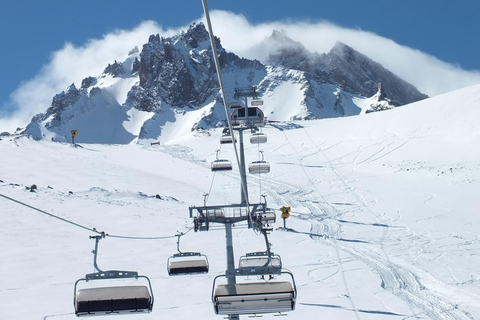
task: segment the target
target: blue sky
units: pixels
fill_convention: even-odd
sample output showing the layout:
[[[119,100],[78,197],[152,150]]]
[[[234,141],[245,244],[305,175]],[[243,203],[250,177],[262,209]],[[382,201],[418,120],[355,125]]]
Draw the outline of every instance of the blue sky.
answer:
[[[385,0],[381,1],[361,0],[298,0],[294,1],[272,0],[242,1],[220,0],[208,0],[210,10],[224,10],[243,17],[253,26],[269,23],[295,24],[300,22],[313,24],[326,21],[342,28],[370,32],[399,44],[420,51],[465,71],[480,70],[478,55],[480,51],[480,0],[452,1],[414,0]],[[61,1],[57,0],[39,1],[3,0],[0,12],[0,37],[2,41],[0,56],[2,63],[0,83],[0,117],[11,114],[18,106],[14,103],[9,103],[9,95],[39,74],[43,66],[51,63],[54,53],[62,49],[67,42],[76,47],[84,46],[91,39],[98,39],[118,29],[130,30],[138,26],[142,21],[153,20],[164,29],[179,28],[203,16],[201,0],[160,1],[156,0],[126,1],[122,0],[112,1]],[[214,30],[221,32],[222,25],[213,20]]]

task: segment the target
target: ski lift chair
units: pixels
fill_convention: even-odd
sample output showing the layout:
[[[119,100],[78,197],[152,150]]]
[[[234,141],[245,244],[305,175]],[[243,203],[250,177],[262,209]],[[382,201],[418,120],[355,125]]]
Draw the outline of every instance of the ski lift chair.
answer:
[[[139,276],[137,272],[131,271],[119,271],[115,270],[109,271],[103,271],[99,269],[96,262],[99,240],[106,235],[103,234],[99,236],[89,237],[96,239],[94,254],[94,267],[99,272],[85,275],[85,278],[80,279],[75,282],[74,291],[74,301],[75,313],[78,317],[85,316],[91,316],[128,313],[126,314],[151,312],[153,308],[154,298],[151,283],[148,277],[144,276]],[[118,284],[118,282],[125,284],[125,281],[132,280],[136,282],[140,277],[147,281],[148,285],[125,285],[105,286],[77,289],[79,282],[99,281],[102,280]]]
[[[258,161],[253,161],[255,162],[250,163],[249,168],[249,173],[254,174],[269,173],[270,171],[270,165],[268,162],[264,161],[263,151],[259,151],[262,155],[262,160]]]
[[[219,159],[219,154],[220,150],[217,150],[216,156],[216,160],[212,162],[211,166],[211,170],[214,171],[228,171],[232,170],[232,165],[231,161],[224,159]]]
[[[220,143],[223,144],[233,143],[233,139],[232,135],[228,134],[223,134],[221,138],[220,139]]]
[[[269,173],[270,171],[270,164],[267,162],[263,160],[259,161],[256,161],[252,162],[249,166],[249,173],[254,174]]]
[[[211,170],[214,171],[228,171],[232,170],[232,165],[231,161],[224,159],[218,159],[211,163]]]
[[[175,254],[169,258],[167,264],[168,264],[167,269],[169,275],[181,275],[201,273],[208,273],[209,269],[208,259],[207,259],[206,255],[200,253],[194,252],[186,252],[182,253]]]
[[[223,144],[233,143],[233,140],[234,138],[228,127],[225,127],[222,132],[222,135],[220,139],[220,143]],[[236,140],[235,141],[236,143]]]
[[[255,132],[257,133],[253,133],[250,137],[250,143],[255,144],[259,144],[268,142],[267,141],[267,135],[263,133],[259,132]]]
[[[217,276],[214,281],[212,293],[212,300],[214,307],[215,313],[221,315],[240,315],[274,313],[279,313],[293,311],[295,307],[297,292],[293,276],[289,271],[282,271],[281,274],[287,274],[291,276],[291,281],[268,281],[264,280],[252,282],[246,282],[231,284],[216,284],[220,277],[227,277],[224,275]]]
[[[168,258],[167,265],[167,271],[170,276],[175,275],[181,275],[203,273],[208,273],[209,269],[209,264],[206,255],[196,252],[180,252],[179,247],[180,237],[185,234],[179,233],[177,236],[177,249],[178,253]]]

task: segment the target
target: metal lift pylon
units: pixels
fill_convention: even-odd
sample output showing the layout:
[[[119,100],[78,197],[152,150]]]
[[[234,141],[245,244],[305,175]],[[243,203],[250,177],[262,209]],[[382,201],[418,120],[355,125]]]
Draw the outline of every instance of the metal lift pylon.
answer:
[[[229,130],[233,134],[233,129],[239,132],[240,155],[238,154],[235,139],[232,140],[240,172],[241,182],[241,199],[240,204],[227,205],[221,206],[207,206],[205,202],[203,206],[189,208],[190,213],[190,217],[194,219],[194,231],[208,230],[211,223],[220,223],[225,225],[227,269],[224,276],[227,278],[227,296],[232,294],[236,295],[237,288],[244,289],[243,284],[236,285],[236,276],[239,275],[239,270],[235,268],[232,231],[232,224],[243,221],[247,221],[249,228],[254,228],[258,230],[263,226],[265,216],[267,209],[266,203],[250,204],[248,198],[247,181],[243,137],[243,131],[248,130],[254,131],[258,130],[258,126],[265,125],[263,113],[257,108],[248,108],[248,97],[258,100],[258,94],[255,87],[249,88],[239,88],[235,90],[235,98],[245,98],[245,109],[242,121],[236,121],[235,128],[233,128],[228,107],[217,51],[211,22],[208,7],[206,0],[202,0],[214,60],[223,100]],[[228,310],[224,313],[219,312],[219,308],[215,307],[215,301],[214,306],[217,314],[224,314],[230,319],[239,319],[241,314],[248,314],[249,312],[240,313],[233,310]],[[253,119],[249,119],[249,115],[250,111],[258,111],[261,116]],[[270,263],[270,254],[267,236],[264,232],[267,243],[267,249],[269,256],[268,263]],[[277,299],[271,299],[271,301],[286,301],[283,297],[281,300]],[[296,295],[296,289],[294,295],[291,289],[293,297]],[[290,291],[286,293],[290,296]],[[214,300],[212,293],[212,301]]]

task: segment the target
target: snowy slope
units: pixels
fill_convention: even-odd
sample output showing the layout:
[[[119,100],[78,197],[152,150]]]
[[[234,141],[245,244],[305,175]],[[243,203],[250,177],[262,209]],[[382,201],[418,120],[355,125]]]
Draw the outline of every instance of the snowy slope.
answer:
[[[290,204],[294,213],[287,223],[295,232],[276,230],[271,234],[272,250],[281,255],[285,267],[293,271],[298,289],[297,308],[289,314],[288,319],[480,319],[480,252],[478,211],[480,186],[479,108],[480,86],[474,86],[393,110],[360,116],[335,119],[273,123],[264,128],[269,140],[261,149],[272,166],[271,173],[260,176],[248,175],[250,200],[257,203],[262,192],[273,209]],[[83,144],[77,148],[65,143],[10,137],[0,139],[0,194],[85,226],[115,235],[139,237],[174,236],[177,231],[188,231],[193,224],[188,215],[188,206],[203,204],[203,193],[209,192],[208,205],[238,202],[240,194],[237,171],[213,174],[209,169],[222,131],[218,129],[179,135],[161,146]],[[73,287],[76,280],[93,271],[93,240],[87,239],[92,232],[56,219],[0,196],[2,276],[0,283],[0,319],[73,319]],[[168,277],[165,261],[176,251],[175,239],[139,240],[108,237],[100,242],[98,266],[104,269],[134,270],[151,278],[155,297],[153,314],[122,316],[123,319],[223,319],[214,314],[210,299],[213,277],[225,271],[225,235],[221,228],[207,232],[188,232],[182,239],[181,248],[185,251],[201,251],[208,256],[211,270],[207,275]],[[248,252],[264,250],[263,238],[238,225],[234,230],[235,259]],[[258,146],[246,144],[247,161],[258,160]],[[232,145],[223,145],[220,156],[234,160]],[[35,193],[27,190],[33,183],[39,188]]]

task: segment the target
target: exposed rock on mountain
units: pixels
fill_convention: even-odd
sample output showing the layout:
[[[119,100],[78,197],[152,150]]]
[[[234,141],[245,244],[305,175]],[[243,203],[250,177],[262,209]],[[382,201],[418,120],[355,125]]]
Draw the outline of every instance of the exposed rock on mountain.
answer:
[[[152,34],[140,52],[137,48],[132,49],[124,61],[110,63],[101,75],[84,78],[79,90],[73,84],[65,91],[55,96],[50,107],[42,114],[36,115],[25,131],[37,137],[67,142],[70,129],[79,130],[75,142],[128,143],[146,139],[165,141],[177,138],[193,130],[199,130],[224,125],[225,115],[208,35],[204,24],[192,24],[187,30],[169,38]],[[264,43],[270,49],[269,65],[264,65],[258,61],[241,58],[223,48],[218,37],[216,41],[228,101],[232,101],[235,87],[256,86],[264,101],[263,111],[270,120],[312,119],[348,116],[386,109],[383,105],[391,107],[426,98],[418,90],[378,64],[345,44],[337,43],[328,54],[309,53],[301,44],[289,38],[282,32],[275,31]],[[375,91],[379,82],[384,84],[379,93]]]
[[[268,60],[268,64],[304,71],[307,78],[316,80],[317,82],[336,85],[341,87],[345,91],[367,97],[374,95],[378,83],[383,83],[386,88],[386,94],[401,105],[411,103],[428,97],[421,93],[413,86],[386,69],[381,65],[343,43],[339,42],[326,54],[311,53],[300,43],[288,38],[284,32],[274,31],[272,35],[266,39],[266,44],[273,48]]]

